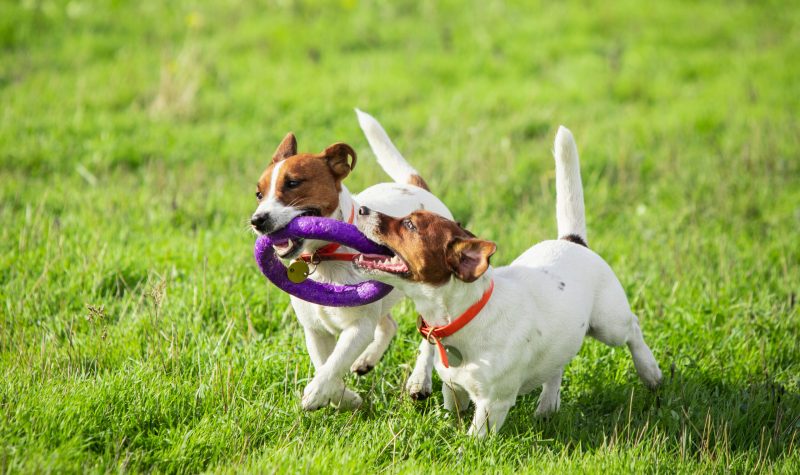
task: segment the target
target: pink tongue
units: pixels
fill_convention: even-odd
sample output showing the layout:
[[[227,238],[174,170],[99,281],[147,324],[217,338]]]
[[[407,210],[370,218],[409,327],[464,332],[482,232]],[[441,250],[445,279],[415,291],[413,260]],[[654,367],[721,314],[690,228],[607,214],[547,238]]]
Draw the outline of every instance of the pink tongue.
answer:
[[[283,240],[279,240],[273,241],[272,245],[275,246],[280,247],[284,247],[288,245],[289,243],[289,239],[281,239]]]

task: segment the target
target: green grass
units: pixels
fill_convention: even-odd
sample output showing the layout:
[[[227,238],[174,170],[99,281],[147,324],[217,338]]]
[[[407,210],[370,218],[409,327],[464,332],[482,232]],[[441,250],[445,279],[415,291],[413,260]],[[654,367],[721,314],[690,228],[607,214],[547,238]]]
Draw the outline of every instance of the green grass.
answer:
[[[200,471],[367,472],[792,472],[800,472],[800,232],[800,9],[791,2],[656,2],[570,3],[356,2],[155,2],[25,0],[0,3],[0,472]],[[416,404],[402,394],[416,346],[413,305],[404,302],[395,312],[401,331],[381,364],[369,376],[349,379],[366,400],[356,413],[301,412],[298,395],[312,374],[302,335],[285,295],[267,283],[255,268],[246,220],[254,208],[254,183],[281,137],[293,129],[303,151],[319,151],[332,142],[347,141],[361,154],[357,169],[346,184],[354,191],[385,179],[357,126],[353,106],[374,114],[435,191],[474,233],[499,242],[495,265],[507,263],[532,244],[555,235],[552,140],[558,124],[570,126],[580,146],[591,246],[609,261],[622,281],[666,378],[663,389],[652,395],[637,379],[627,352],[589,341],[566,370],[560,413],[546,422],[532,419],[537,394],[519,399],[500,435],[479,443],[465,436],[466,423],[442,411],[440,394]]]

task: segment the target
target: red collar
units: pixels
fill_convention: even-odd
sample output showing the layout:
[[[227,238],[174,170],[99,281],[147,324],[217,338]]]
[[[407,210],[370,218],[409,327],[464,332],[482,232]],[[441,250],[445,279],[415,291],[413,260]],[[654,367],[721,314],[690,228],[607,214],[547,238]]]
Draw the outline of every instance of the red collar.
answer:
[[[494,283],[492,279],[488,288],[484,293],[480,300],[475,303],[471,306],[463,313],[449,324],[441,326],[430,326],[420,315],[418,321],[418,330],[429,342],[437,345],[442,362],[445,368],[449,368],[449,363],[444,346],[441,341],[441,338],[451,336],[468,324],[475,317],[479,314],[491,297],[494,287]]]
[[[335,260],[346,261],[351,261],[359,254],[353,253],[343,253],[337,254],[334,252],[342,246],[338,243],[329,243],[312,254],[304,253],[299,256],[300,259],[308,263],[317,263],[321,261]],[[354,220],[355,212],[354,204],[351,204],[351,212],[348,220],[348,224],[352,224]]]

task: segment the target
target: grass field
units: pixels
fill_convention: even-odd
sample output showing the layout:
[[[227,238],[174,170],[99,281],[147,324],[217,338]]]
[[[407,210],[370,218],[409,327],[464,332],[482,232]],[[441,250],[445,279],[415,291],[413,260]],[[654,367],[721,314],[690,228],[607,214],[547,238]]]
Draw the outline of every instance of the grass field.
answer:
[[[342,2],[62,1],[22,0],[0,4],[0,472],[439,472],[661,472],[800,472],[800,122],[800,8],[792,2],[540,2]],[[440,393],[420,404],[407,399],[401,390],[416,348],[413,304],[405,302],[394,311],[401,331],[383,361],[370,375],[349,380],[366,400],[356,413],[301,412],[298,397],[312,373],[301,332],[285,295],[266,283],[254,264],[247,219],[255,207],[255,182],[284,133],[294,130],[302,150],[318,152],[334,141],[349,142],[361,157],[346,185],[354,191],[385,179],[355,121],[354,106],[374,114],[435,191],[473,232],[500,243],[493,264],[506,264],[532,243],[555,236],[552,140],[559,123],[572,128],[581,150],[590,243],[617,271],[665,375],[664,388],[652,394],[638,381],[627,351],[588,341],[566,371],[560,413],[546,422],[532,419],[538,393],[519,399],[500,435],[479,443],[465,436],[466,422],[442,411]]]

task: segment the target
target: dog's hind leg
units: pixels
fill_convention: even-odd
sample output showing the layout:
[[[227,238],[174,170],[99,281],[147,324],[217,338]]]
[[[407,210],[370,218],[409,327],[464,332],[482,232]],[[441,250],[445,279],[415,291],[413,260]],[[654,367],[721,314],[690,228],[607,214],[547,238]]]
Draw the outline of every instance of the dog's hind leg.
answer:
[[[386,314],[377,324],[374,334],[374,339],[360,356],[356,360],[351,367],[351,371],[359,375],[363,375],[371,371],[381,358],[390,345],[392,339],[395,335],[397,330],[397,324],[393,319],[390,314]]]
[[[632,355],[637,373],[646,385],[652,389],[659,385],[662,375],[657,363],[649,347],[644,341],[637,317],[631,311],[621,285],[618,281],[602,290],[595,304],[595,308],[591,318],[588,334],[594,338],[610,346],[619,346],[626,343]]]
[[[631,353],[635,368],[639,376],[646,385],[651,389],[655,389],[660,385],[662,378],[662,373],[650,349],[643,339],[642,333],[638,323],[638,318],[634,315],[632,315],[631,333],[628,338],[627,345]]]
[[[546,417],[556,412],[560,406],[560,389],[562,378],[563,370],[559,370],[557,374],[555,375],[542,385],[542,392],[539,398],[539,402],[535,413],[535,417]]]

